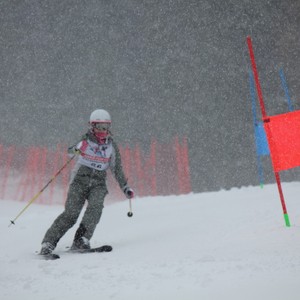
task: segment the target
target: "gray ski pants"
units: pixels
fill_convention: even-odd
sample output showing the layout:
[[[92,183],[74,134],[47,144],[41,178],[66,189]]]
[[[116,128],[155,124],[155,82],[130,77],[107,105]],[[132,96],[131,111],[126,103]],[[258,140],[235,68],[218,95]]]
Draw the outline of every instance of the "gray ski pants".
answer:
[[[98,223],[100,220],[102,212],[104,199],[108,192],[105,184],[86,184],[86,183],[74,180],[71,184],[69,189],[64,212],[57,217],[51,226],[47,231],[42,242],[42,243],[47,242],[51,243],[55,247],[61,238],[70,228],[74,226],[84,206],[86,199],[87,201],[87,206],[81,222],[80,227],[84,229],[83,236],[90,240]]]

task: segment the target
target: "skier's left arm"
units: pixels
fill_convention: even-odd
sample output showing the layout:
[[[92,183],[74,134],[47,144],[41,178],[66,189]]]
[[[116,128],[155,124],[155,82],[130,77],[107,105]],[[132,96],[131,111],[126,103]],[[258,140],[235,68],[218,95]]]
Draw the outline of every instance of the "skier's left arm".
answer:
[[[117,144],[115,142],[111,142],[113,143],[113,152],[111,158],[110,164],[110,168],[112,172],[120,187],[124,193],[127,198],[130,199],[134,197],[134,193],[133,189],[129,187],[127,183],[127,179],[125,177],[122,166],[121,157]]]

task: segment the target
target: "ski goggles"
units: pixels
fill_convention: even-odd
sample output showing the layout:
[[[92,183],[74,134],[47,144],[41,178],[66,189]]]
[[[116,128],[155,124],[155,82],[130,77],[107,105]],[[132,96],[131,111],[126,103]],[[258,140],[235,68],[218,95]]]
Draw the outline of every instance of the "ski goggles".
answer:
[[[96,129],[104,131],[109,129],[110,127],[110,123],[92,123],[93,128],[97,128]]]

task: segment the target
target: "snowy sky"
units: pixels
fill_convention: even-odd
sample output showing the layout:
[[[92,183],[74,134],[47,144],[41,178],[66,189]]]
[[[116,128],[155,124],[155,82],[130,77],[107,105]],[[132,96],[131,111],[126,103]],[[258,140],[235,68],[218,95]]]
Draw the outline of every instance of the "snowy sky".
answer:
[[[198,0],[139,1],[125,0],[108,1],[56,0],[49,2],[33,1],[4,1],[0,2],[0,48],[2,60],[0,72],[0,88],[1,92],[0,111],[1,144],[54,145],[61,143],[72,144],[85,131],[89,115],[95,108],[106,108],[113,117],[115,137],[122,143],[137,142],[147,149],[152,137],[166,143],[176,135],[188,137],[190,151],[193,186],[195,191],[205,191],[257,183],[255,150],[254,145],[248,77],[249,61],[246,44],[246,35],[252,36],[268,112],[272,114],[285,112],[287,108],[278,73],[279,68],[283,68],[295,107],[299,108],[297,97],[300,93],[297,79],[300,67],[299,52],[299,2],[291,0],[284,1]],[[269,162],[266,165],[266,182],[274,181]]]

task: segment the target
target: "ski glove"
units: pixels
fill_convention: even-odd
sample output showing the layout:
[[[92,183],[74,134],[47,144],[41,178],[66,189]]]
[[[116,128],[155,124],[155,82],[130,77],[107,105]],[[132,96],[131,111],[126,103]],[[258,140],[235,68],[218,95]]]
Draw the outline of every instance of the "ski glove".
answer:
[[[77,155],[81,154],[81,151],[77,148],[73,146],[72,146],[68,148],[68,153],[69,155],[73,155],[73,154]]]
[[[128,199],[130,199],[134,197],[134,192],[130,187],[126,185],[126,186],[123,187],[123,191],[125,195],[127,198]]]
[[[76,155],[80,155],[81,153],[81,151],[79,149],[75,148],[74,153]]]

